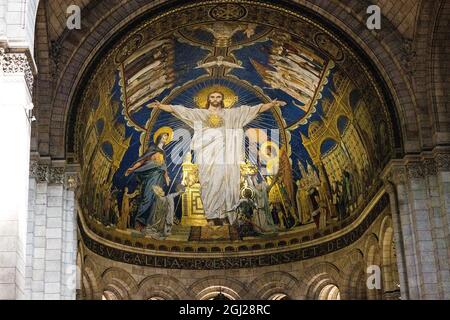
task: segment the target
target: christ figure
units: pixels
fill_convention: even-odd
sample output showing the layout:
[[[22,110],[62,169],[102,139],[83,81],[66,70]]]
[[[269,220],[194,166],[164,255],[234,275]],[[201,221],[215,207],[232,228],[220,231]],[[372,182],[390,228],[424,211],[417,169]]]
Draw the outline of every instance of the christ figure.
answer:
[[[199,179],[201,187],[201,197],[208,225],[223,225],[235,220],[228,214],[240,201],[240,165],[243,160],[244,139],[243,128],[260,114],[274,107],[286,106],[285,102],[275,100],[269,103],[252,106],[243,106],[229,109],[225,108],[223,92],[211,92],[208,97],[206,109],[197,109],[189,108],[179,105],[168,105],[157,102],[150,103],[149,108],[157,108],[170,113],[195,130],[191,142],[191,148],[196,156],[194,162],[198,165]]]

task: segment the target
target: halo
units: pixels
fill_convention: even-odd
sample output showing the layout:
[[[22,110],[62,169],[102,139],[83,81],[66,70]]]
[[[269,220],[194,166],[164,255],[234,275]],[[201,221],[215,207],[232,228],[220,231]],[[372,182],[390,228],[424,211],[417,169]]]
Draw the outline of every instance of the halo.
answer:
[[[225,108],[229,109],[233,107],[238,101],[238,97],[233,90],[228,87],[220,85],[215,85],[201,89],[194,98],[194,101],[198,108],[202,109],[206,108],[207,101],[210,94],[216,92],[220,92],[224,94],[224,100]]]
[[[279,146],[274,142],[270,141],[267,141],[261,145],[259,154],[261,158],[267,161],[272,160],[278,157],[280,152]],[[268,147],[271,147],[273,151],[274,149],[275,151],[274,156],[270,157],[267,155],[265,151]]]
[[[169,137],[166,143],[167,144],[173,141],[174,134],[173,130],[169,127],[160,127],[154,134],[154,143],[156,144],[158,138],[163,134],[168,134],[169,136]]]

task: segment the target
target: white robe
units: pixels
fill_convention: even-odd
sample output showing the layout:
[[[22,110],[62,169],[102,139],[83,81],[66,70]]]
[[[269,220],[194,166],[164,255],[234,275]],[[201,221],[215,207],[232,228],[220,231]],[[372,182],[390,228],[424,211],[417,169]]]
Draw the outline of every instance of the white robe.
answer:
[[[240,165],[243,160],[244,138],[244,127],[258,116],[262,105],[252,107],[248,106],[242,106],[238,108],[226,109],[221,110],[219,114],[223,120],[223,125],[219,128],[212,128],[208,126],[208,118],[212,113],[206,109],[194,109],[181,106],[172,106],[175,116],[194,129],[194,135],[191,142],[191,148],[195,153],[194,162],[198,165],[199,173],[199,180],[201,187],[201,197],[205,213],[206,219],[222,219],[227,216],[226,212],[232,210],[240,200]]]

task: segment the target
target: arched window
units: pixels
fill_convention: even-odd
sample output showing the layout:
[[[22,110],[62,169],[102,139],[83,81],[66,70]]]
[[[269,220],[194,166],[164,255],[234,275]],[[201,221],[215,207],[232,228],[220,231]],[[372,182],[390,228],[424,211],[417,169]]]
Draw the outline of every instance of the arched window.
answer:
[[[104,142],[101,147],[101,148],[103,152],[107,158],[112,159],[113,157],[114,152],[112,144],[109,142]]]
[[[96,125],[97,135],[100,136],[103,132],[105,124],[104,120],[103,119],[99,119],[96,123]]]
[[[290,299],[286,294],[282,293],[275,293],[277,294],[273,294],[269,299],[270,300],[278,301],[285,300],[290,300]]]
[[[109,290],[105,290],[103,293],[102,298],[102,300],[119,300],[118,296],[113,292]]]
[[[322,156],[325,155],[331,151],[337,144],[337,143],[335,140],[331,139],[326,139],[322,144],[320,150]]]
[[[343,135],[348,126],[349,122],[348,118],[344,116],[340,116],[338,119],[337,123],[337,127],[341,136]]]
[[[219,286],[212,286],[202,290],[199,295],[201,301],[202,300],[238,300],[239,296],[237,292],[227,287]]]
[[[352,109],[353,110],[355,110],[358,105],[358,104],[362,98],[362,96],[361,91],[356,89],[351,92],[349,98],[349,102]]]
[[[321,291],[319,295],[319,300],[341,300],[341,296],[339,288],[335,285],[331,284],[326,286],[321,290]]]
[[[164,301],[165,299],[159,296],[155,296],[150,298],[147,300],[154,301]]]

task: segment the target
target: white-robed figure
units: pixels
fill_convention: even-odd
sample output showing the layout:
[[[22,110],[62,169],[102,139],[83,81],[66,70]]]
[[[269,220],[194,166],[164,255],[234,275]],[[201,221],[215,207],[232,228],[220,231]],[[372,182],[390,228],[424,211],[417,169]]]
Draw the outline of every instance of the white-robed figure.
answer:
[[[195,162],[198,166],[199,180],[201,187],[201,197],[208,225],[214,225],[218,223],[228,223],[227,213],[234,208],[240,199],[240,165],[243,159],[244,138],[244,132],[243,128],[260,114],[274,107],[287,105],[283,102],[275,100],[269,103],[255,106],[244,106],[226,109],[224,101],[225,97],[222,92],[218,91],[208,94],[206,109],[189,108],[179,105],[166,105],[159,102],[150,103],[149,108],[157,108],[170,113],[195,130],[191,142],[191,147],[195,155]]]

